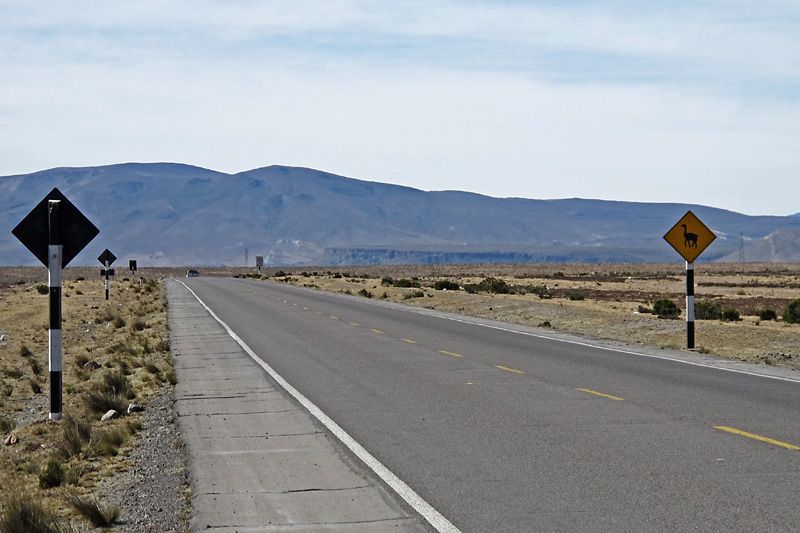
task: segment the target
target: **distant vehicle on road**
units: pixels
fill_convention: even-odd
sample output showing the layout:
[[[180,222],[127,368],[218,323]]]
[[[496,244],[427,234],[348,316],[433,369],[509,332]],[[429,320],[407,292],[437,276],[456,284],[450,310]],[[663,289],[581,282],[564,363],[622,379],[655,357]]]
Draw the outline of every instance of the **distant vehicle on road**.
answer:
[[[186,276],[187,277],[197,277],[199,276],[199,272],[197,270],[191,269],[187,271]]]

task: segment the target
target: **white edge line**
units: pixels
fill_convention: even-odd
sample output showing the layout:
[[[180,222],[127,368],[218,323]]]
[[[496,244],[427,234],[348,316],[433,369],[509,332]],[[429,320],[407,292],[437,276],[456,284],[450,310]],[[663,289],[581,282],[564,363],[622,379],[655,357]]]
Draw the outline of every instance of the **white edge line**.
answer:
[[[730,368],[680,359],[671,357],[648,354],[611,347],[597,345],[585,342],[557,338],[503,327],[489,324],[485,324],[437,314],[439,318],[498,330],[513,333],[559,342],[577,345],[602,350],[644,357],[669,361],[711,369],[736,373],[752,376],[783,381],[800,384],[800,380],[786,377],[777,376]]]
[[[182,284],[258,365],[262,367],[274,380],[309,411],[312,415],[330,431],[362,461],[382,480],[389,486],[409,505],[418,513],[432,526],[441,533],[462,533],[454,525],[424,500],[412,489],[374,457],[320,409],[297,390],[283,378],[269,365],[258,357],[246,343],[223,321],[182,281],[176,280]]]

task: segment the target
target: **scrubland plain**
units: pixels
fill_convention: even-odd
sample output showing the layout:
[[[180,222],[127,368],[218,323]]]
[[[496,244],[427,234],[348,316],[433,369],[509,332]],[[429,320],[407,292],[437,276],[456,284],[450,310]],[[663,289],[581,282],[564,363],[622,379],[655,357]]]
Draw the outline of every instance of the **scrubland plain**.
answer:
[[[138,412],[127,413],[130,404],[146,406],[150,398],[165,391],[175,382],[169,351],[166,305],[158,280],[114,282],[110,299],[106,302],[103,281],[83,279],[80,275],[67,276],[63,284],[62,312],[63,318],[63,420],[49,421],[50,400],[48,364],[48,336],[49,312],[45,269],[1,269],[0,280],[0,439],[8,445],[0,445],[0,531],[15,531],[19,516],[33,516],[40,531],[82,531],[91,523],[114,522],[122,509],[105,501],[96,489],[102,482],[130,467],[127,456],[141,427]],[[102,422],[101,417],[113,408],[119,416]]]

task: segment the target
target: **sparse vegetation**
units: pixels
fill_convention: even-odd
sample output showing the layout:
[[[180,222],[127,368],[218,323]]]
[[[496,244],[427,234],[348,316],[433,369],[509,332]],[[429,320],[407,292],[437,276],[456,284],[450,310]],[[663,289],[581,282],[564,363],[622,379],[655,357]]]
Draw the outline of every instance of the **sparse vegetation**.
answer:
[[[783,313],[783,318],[784,322],[791,323],[800,323],[800,299],[796,299],[789,303]]]
[[[448,280],[437,280],[434,285],[434,290],[446,290],[455,291],[459,290],[460,286],[457,282],[452,281]]]
[[[140,289],[137,282],[120,288],[112,302],[105,302],[103,286],[93,281],[67,281],[63,285],[72,296],[62,302],[64,351],[63,380],[63,420],[56,423],[47,420],[46,401],[32,399],[43,392],[41,377],[46,371],[41,354],[47,353],[47,303],[34,295],[38,292],[36,283],[11,284],[0,279],[0,414],[0,435],[14,433],[17,444],[9,448],[13,453],[0,458],[0,532],[57,531],[88,531],[71,525],[79,516],[77,510],[65,505],[63,487],[69,484],[91,501],[91,492],[101,479],[119,472],[124,449],[141,426],[138,413],[126,414],[131,397],[143,404],[167,382],[175,383],[175,374],[171,367],[166,321],[166,304],[157,281],[151,280]],[[126,417],[101,423],[99,414],[112,408]],[[43,405],[45,411],[31,421],[31,406]],[[144,365],[157,369],[157,374],[150,373]],[[12,498],[23,493],[25,498]]]
[[[756,311],[756,316],[758,316],[759,320],[768,321],[773,320],[771,321],[777,320],[777,313],[775,310],[767,308],[761,308]]]
[[[680,315],[680,308],[672,300],[663,298],[665,299],[657,299],[653,304],[653,314],[656,314],[659,318],[666,319],[677,319]]]
[[[74,490],[70,490],[65,493],[65,498],[68,504],[80,515],[88,520],[96,527],[107,527],[113,525],[118,519],[121,513],[121,507],[114,505],[104,505],[95,498],[82,496]]]

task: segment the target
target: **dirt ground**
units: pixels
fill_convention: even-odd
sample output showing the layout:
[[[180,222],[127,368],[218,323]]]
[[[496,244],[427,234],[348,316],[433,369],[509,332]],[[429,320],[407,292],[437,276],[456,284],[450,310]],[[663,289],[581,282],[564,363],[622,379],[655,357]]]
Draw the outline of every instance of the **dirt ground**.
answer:
[[[46,269],[0,268],[0,441],[13,436],[17,441],[10,445],[0,444],[0,508],[5,509],[10,495],[17,493],[39,503],[63,519],[80,525],[84,520],[66,502],[67,492],[91,498],[99,496],[94,491],[98,484],[128,467],[126,456],[140,426],[138,413],[121,412],[121,417],[105,421],[99,419],[107,410],[100,402],[90,403],[89,396],[98,393],[121,400],[123,412],[131,402],[146,406],[149,398],[168,388],[175,378],[169,355],[166,303],[157,280],[149,280],[145,283],[114,282],[108,302],[97,269],[91,269],[96,279],[91,281],[74,272],[62,283],[63,381],[62,421],[49,421],[50,397],[48,354],[49,300],[46,283]],[[42,476],[51,469],[61,470],[63,477],[56,486],[42,486]],[[114,386],[120,389],[105,395],[112,376],[117,380]],[[82,427],[79,439],[67,429]]]

